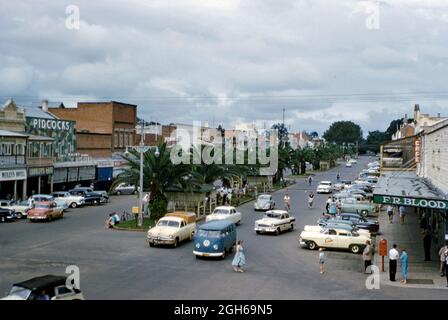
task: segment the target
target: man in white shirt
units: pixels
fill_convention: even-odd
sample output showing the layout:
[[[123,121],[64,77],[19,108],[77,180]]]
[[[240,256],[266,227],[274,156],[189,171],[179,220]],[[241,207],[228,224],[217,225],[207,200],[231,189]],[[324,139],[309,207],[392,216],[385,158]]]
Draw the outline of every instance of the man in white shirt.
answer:
[[[396,281],[395,279],[397,268],[397,261],[399,258],[399,253],[397,249],[396,250],[397,245],[395,244],[393,244],[393,248],[389,250],[389,273],[390,281]]]

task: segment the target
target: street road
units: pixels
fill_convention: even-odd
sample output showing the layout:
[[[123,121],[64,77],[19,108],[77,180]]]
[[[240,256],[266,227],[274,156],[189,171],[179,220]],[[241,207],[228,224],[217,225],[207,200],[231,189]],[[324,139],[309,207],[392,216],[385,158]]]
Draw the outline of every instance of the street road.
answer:
[[[245,273],[234,273],[231,264],[232,256],[227,256],[225,260],[197,260],[193,254],[193,242],[184,243],[177,248],[148,248],[145,239],[145,233],[108,230],[104,229],[104,221],[109,212],[128,210],[136,203],[136,196],[113,196],[108,204],[103,206],[72,209],[65,214],[63,219],[47,223],[30,223],[26,221],[0,224],[0,295],[6,294],[12,283],[48,273],[63,274],[67,265],[78,265],[81,272],[81,287],[86,299],[444,299],[448,296],[444,290],[435,290],[399,288],[382,285],[380,290],[366,290],[362,256],[344,252],[327,252],[326,274],[319,274],[318,252],[300,248],[297,239],[304,225],[315,223],[324,210],[327,195],[317,195],[314,209],[307,209],[307,191],[316,189],[318,182],[322,180],[335,181],[338,170],[342,179],[353,179],[370,160],[364,156],[351,168],[341,166],[326,172],[317,174],[310,188],[304,179],[297,180],[297,184],[288,189],[291,196],[292,213],[296,218],[296,230],[278,236],[258,235],[253,231],[254,222],[264,214],[253,210],[253,202],[243,205],[240,209],[243,215],[242,223],[238,228],[238,237],[244,241],[247,264]],[[273,194],[278,208],[282,210],[284,189]]]

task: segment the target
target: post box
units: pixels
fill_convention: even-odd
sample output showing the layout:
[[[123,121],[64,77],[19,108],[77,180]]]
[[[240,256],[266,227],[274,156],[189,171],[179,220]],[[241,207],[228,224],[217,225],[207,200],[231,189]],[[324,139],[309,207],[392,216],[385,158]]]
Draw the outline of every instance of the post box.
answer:
[[[138,215],[139,213],[139,207],[132,207],[132,212],[134,215]]]
[[[387,256],[387,240],[385,239],[381,239],[379,243],[379,252],[380,256],[383,256],[381,257]]]

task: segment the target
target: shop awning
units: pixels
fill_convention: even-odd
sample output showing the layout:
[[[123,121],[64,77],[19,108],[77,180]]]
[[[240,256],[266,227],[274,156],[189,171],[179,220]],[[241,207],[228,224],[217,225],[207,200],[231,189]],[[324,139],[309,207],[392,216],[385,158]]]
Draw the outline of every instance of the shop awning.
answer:
[[[416,174],[408,172],[395,172],[393,173],[387,173],[380,177],[377,185],[374,190],[373,194],[374,202],[380,204],[385,204],[409,206],[415,207],[448,210],[448,200],[441,194],[430,184],[424,179],[417,176]]]

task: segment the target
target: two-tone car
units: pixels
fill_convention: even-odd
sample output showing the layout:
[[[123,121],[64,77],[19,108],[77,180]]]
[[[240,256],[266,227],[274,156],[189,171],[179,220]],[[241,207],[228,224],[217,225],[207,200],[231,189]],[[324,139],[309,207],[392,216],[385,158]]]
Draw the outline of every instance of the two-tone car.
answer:
[[[341,212],[346,213],[358,213],[362,216],[364,217],[375,214],[376,210],[376,209],[375,205],[369,202],[365,201],[358,201],[357,199],[353,198],[346,198],[341,200]]]
[[[8,209],[6,209],[0,208],[0,222],[8,222],[13,221],[17,219],[17,216],[14,210]]]
[[[329,228],[325,228],[319,231],[302,231],[298,239],[301,247],[305,247],[311,250],[314,250],[320,248],[324,248],[342,250],[350,250],[352,253],[357,254],[361,253],[366,245],[367,241],[372,240],[367,236],[354,231],[350,231],[342,229]]]
[[[69,191],[69,193],[75,196],[82,196],[84,199],[84,203],[87,205],[98,205],[102,204],[106,202],[106,199],[100,194],[93,192],[89,192],[83,189],[73,189]]]
[[[188,240],[192,240],[196,229],[196,216],[194,213],[182,212],[175,212],[167,214],[158,221],[155,227],[148,230],[147,235],[147,241],[149,246],[162,245],[170,245],[177,247],[182,242]]]
[[[54,219],[63,217],[63,209],[60,207],[58,207],[55,201],[45,201],[41,202],[36,202],[33,204],[33,208],[29,210],[27,216],[28,220],[32,222],[37,221],[50,221]]]
[[[231,221],[237,225],[241,223],[242,215],[235,207],[231,206],[220,206],[215,208],[212,214],[206,216],[206,222],[216,221],[217,220],[227,220]]]
[[[109,196],[106,190],[94,190],[93,188],[87,187],[78,187],[68,191],[72,194],[76,194],[84,196],[84,194],[92,194],[94,193],[100,195],[101,199],[101,203],[107,203],[109,200]]]
[[[267,194],[263,194],[258,196],[256,201],[254,204],[254,210],[256,211],[260,211],[273,210],[275,207],[275,203],[273,199],[272,195]]]
[[[350,223],[350,221],[334,220],[336,221],[329,221],[329,222],[325,224],[313,225],[307,225],[304,227],[304,231],[316,231],[320,232],[324,229],[329,229],[327,228],[335,229],[344,230],[352,232],[356,232],[360,234],[360,235],[364,235],[370,238],[371,237],[371,233],[367,230],[358,228],[354,223]]]
[[[295,217],[291,217],[287,211],[281,210],[270,210],[265,213],[263,218],[255,222],[254,230],[257,234],[268,233],[273,233],[277,235],[284,231],[291,231],[294,229]]]
[[[367,219],[364,217],[356,213],[342,213],[337,216],[338,219],[347,220],[349,220],[353,222],[360,228],[366,229],[375,234],[379,232],[379,223],[377,220]]]
[[[10,200],[0,200],[0,208],[5,209],[13,210],[16,214],[17,215],[17,219],[21,219],[26,218],[27,214],[27,213],[31,207],[30,205],[30,201],[26,200],[16,200],[18,201]]]
[[[56,199],[58,199],[64,201],[67,205],[67,206],[72,208],[81,207],[85,204],[84,197],[79,195],[73,195],[70,193],[66,191],[59,191],[57,192],[53,192],[52,195],[56,201]]]

